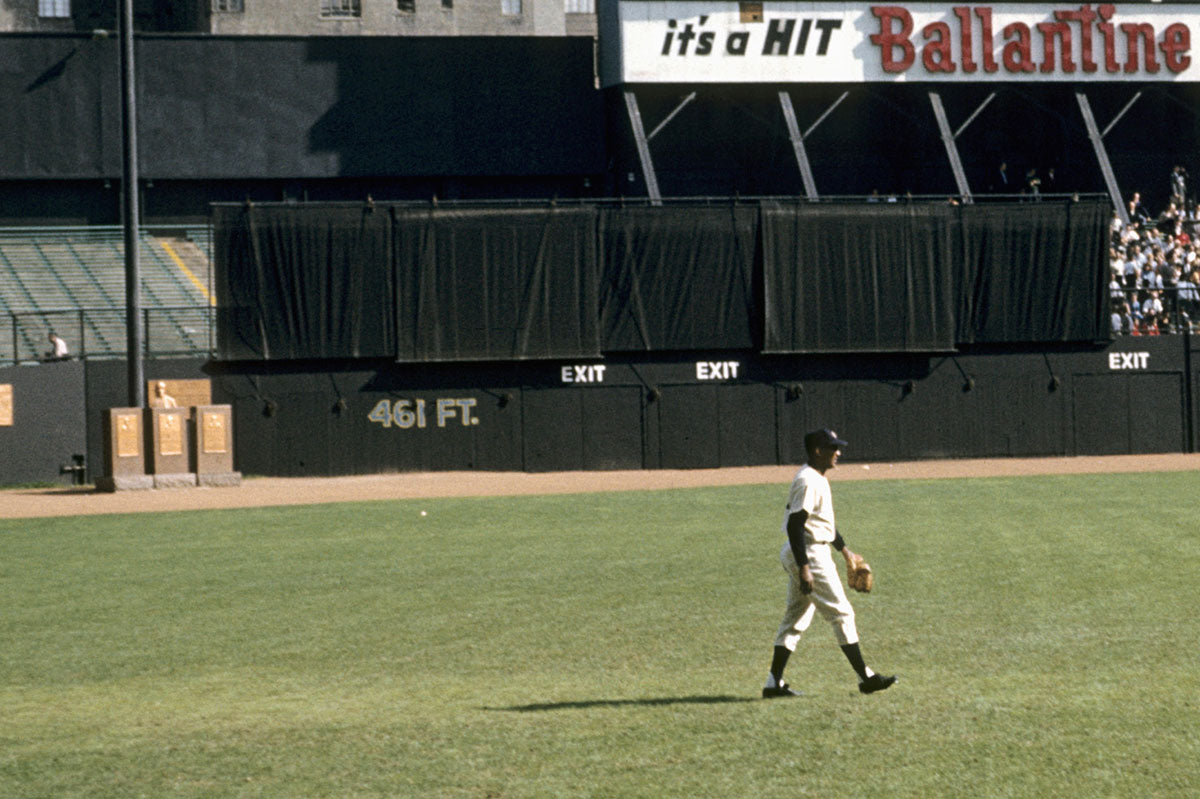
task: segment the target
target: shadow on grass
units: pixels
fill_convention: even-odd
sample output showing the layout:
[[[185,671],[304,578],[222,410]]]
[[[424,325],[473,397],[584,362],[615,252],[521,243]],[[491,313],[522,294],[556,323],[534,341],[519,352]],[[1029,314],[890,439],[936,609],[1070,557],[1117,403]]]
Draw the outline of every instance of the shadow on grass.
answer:
[[[582,709],[598,707],[642,707],[684,704],[716,704],[752,702],[757,700],[747,697],[722,695],[717,696],[664,697],[656,698],[608,700],[594,700],[542,703],[504,707],[484,707],[483,710],[515,712],[537,712],[559,710]]]

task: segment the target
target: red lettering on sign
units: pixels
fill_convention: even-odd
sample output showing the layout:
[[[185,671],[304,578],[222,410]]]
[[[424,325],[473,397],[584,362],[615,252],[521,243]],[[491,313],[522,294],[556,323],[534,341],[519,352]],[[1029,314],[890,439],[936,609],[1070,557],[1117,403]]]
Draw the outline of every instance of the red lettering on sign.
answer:
[[[1108,4],[1097,7],[1098,15],[1102,21],[1098,26],[1104,40],[1105,62],[1105,70],[1109,73],[1115,73],[1120,69],[1115,56],[1115,34],[1114,27],[1109,21],[1115,12],[1115,6]]]
[[[926,69],[931,72],[953,72],[957,69],[954,62],[950,39],[951,35],[949,24],[941,22],[933,22],[923,28],[922,35],[929,43],[922,50],[922,61]]]
[[[975,13],[981,22],[982,30],[981,43],[983,58],[984,71],[988,73],[995,73],[999,68],[994,56],[994,51],[992,9],[988,7],[975,8]]]
[[[921,65],[930,73],[955,73],[961,65],[963,73],[996,73],[1002,64],[1006,72],[1016,75],[1038,71],[1047,74],[1095,73],[1101,69],[1095,42],[1097,31],[1103,53],[1103,70],[1108,74],[1158,73],[1164,64],[1175,75],[1190,68],[1190,29],[1185,22],[1173,22],[1159,34],[1149,22],[1112,22],[1117,10],[1109,2],[1093,7],[1086,3],[1077,8],[1054,10],[1049,14],[1053,21],[1014,21],[1003,27],[999,64],[995,55],[994,7],[952,6],[948,18],[926,24],[920,31],[925,43],[921,49]],[[904,6],[871,6],[871,12],[879,21],[879,32],[869,35],[870,42],[879,48],[881,69],[888,73],[903,73],[916,63],[916,47],[913,42],[914,17]],[[1117,53],[1118,35],[1123,34],[1125,58],[1122,64]],[[1034,28],[1040,36],[1040,63],[1035,61]],[[979,36],[977,45],[973,17],[979,20]],[[1075,53],[1075,40],[1079,46],[1077,63]]]
[[[951,10],[959,20],[963,73],[973,73],[977,71],[977,66],[973,58],[973,52],[972,29],[970,15],[970,9],[966,7],[955,7]]]
[[[1145,56],[1145,67],[1147,72],[1156,73],[1160,70],[1154,54],[1154,30],[1152,26],[1146,23],[1122,23],[1119,27],[1127,35],[1127,58],[1125,66],[1125,73],[1136,73],[1138,69],[1138,49],[1140,40]]]
[[[914,47],[909,39],[913,28],[913,20],[908,11],[898,6],[871,7],[872,12],[880,21],[880,33],[870,35],[870,41],[881,49],[881,63],[885,72],[892,73],[905,72],[912,64],[915,57]],[[899,60],[893,58],[895,48],[900,48],[901,56]],[[901,29],[895,31],[892,23],[898,21]]]
[[[1046,73],[1055,72],[1055,42],[1057,39],[1060,43],[1062,70],[1067,73],[1072,73],[1076,70],[1072,55],[1072,42],[1069,24],[1062,22],[1051,23],[1043,22],[1036,25],[1043,37],[1043,59],[1041,67],[1042,72]]]
[[[1187,52],[1190,48],[1190,30],[1184,23],[1173,23],[1164,32],[1160,48],[1163,52],[1165,63],[1169,71],[1177,74],[1185,70],[1190,66],[1191,60]]]
[[[1002,53],[1002,59],[1005,69],[1010,72],[1035,72],[1035,66],[1032,60],[1031,47],[1031,31],[1027,25],[1020,22],[1008,24],[1001,32],[1005,39],[1015,39],[1005,44]]]
[[[1057,20],[1079,23],[1081,50],[1081,62],[1084,72],[1092,73],[1097,71],[1097,65],[1092,56],[1092,24],[1097,16],[1089,5],[1084,5],[1077,11],[1056,11],[1054,15]]]

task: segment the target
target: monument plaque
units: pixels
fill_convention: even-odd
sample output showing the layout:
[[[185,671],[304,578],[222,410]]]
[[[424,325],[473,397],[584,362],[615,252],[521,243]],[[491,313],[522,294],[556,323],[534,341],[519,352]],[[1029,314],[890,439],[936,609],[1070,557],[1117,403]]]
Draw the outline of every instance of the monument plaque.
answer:
[[[184,454],[183,432],[184,433],[183,415],[176,413],[165,413],[157,415],[159,448],[158,454],[162,456],[179,456]]]
[[[153,488],[153,479],[145,473],[144,440],[141,423],[142,410],[134,408],[111,408],[104,412],[104,428],[105,474],[96,480],[97,489],[109,491]]]
[[[202,408],[199,411],[201,423],[202,452],[207,455],[216,454],[224,454],[228,452],[228,418],[226,414],[214,409]]]
[[[135,411],[115,412],[113,418],[115,427],[116,443],[116,454],[118,458],[142,458],[141,428],[139,422],[139,414]]]
[[[149,447],[147,472],[153,475],[154,488],[168,488],[196,486],[195,474],[190,469],[190,456],[186,431],[190,413],[188,408],[169,408],[150,408],[145,411],[149,429],[148,441]]]
[[[195,437],[194,458],[198,484],[202,486],[226,486],[241,485],[241,474],[233,469],[232,409],[231,405],[205,405],[194,408]]]

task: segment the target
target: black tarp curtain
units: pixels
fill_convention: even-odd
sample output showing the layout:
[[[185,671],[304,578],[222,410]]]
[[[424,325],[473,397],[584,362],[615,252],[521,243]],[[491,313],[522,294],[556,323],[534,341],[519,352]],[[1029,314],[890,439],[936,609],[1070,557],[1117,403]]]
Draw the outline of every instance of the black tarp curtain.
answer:
[[[397,359],[403,361],[504,360],[594,357],[600,355],[597,308],[596,209],[589,206],[551,209],[412,211],[394,211],[397,327]]]
[[[592,205],[454,208],[396,206],[215,206],[214,213],[218,357],[226,361],[388,357],[407,362],[596,358],[608,352],[758,349],[766,353],[949,352],[964,344],[1090,342],[1109,337],[1104,311],[1108,204],[1091,200],[958,206],[874,203],[736,203],[625,208]]]

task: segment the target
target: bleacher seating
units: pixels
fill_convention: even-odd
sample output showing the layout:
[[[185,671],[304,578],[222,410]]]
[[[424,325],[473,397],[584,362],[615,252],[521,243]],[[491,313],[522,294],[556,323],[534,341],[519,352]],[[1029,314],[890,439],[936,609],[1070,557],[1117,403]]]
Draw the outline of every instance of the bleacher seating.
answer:
[[[48,227],[44,228],[0,228],[0,363],[34,361],[48,349],[48,334],[53,330],[68,341],[73,355],[88,357],[123,357],[126,349],[124,242],[120,227]],[[206,229],[147,229],[140,236],[139,262],[143,334],[147,353],[158,355],[207,353],[211,347],[210,235]]]

